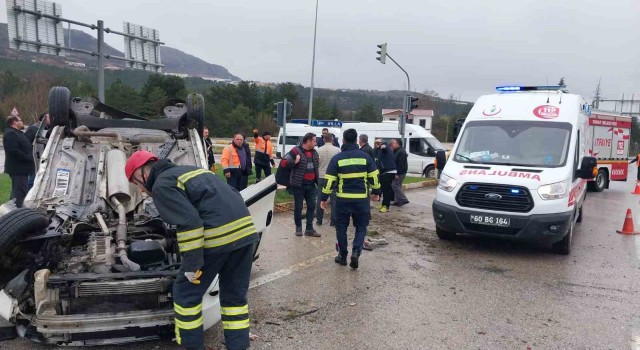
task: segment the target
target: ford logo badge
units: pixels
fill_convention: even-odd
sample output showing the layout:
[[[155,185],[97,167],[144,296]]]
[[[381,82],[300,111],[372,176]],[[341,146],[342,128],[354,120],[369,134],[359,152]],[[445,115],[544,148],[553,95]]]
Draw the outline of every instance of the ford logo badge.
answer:
[[[485,195],[485,199],[492,200],[498,200],[502,199],[502,196],[500,194],[494,193],[488,193],[486,194]]]

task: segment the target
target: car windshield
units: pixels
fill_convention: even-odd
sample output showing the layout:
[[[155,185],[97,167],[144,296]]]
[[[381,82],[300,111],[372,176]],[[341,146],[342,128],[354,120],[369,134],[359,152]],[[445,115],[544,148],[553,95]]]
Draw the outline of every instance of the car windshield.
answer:
[[[443,150],[446,148],[434,137],[427,137],[426,140],[430,146],[436,150]]]
[[[455,162],[468,163],[499,164],[522,166],[551,167],[559,167],[565,164],[569,147],[571,132],[571,127],[570,123],[518,121],[480,121],[468,123],[464,130],[454,156]]]

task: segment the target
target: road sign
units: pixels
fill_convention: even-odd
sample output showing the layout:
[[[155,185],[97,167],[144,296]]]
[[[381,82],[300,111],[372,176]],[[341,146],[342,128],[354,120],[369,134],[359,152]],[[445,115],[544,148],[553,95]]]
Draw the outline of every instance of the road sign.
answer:
[[[126,62],[127,67],[132,68],[156,72],[162,72],[160,49],[159,31],[155,29],[145,27],[127,22],[123,22],[124,33],[127,34],[124,38],[125,58],[136,61],[135,62],[129,61]]]
[[[6,0],[6,5],[10,48],[19,50],[63,56],[64,36],[62,22],[38,14],[53,16],[62,16],[61,5],[52,2],[39,0]]]

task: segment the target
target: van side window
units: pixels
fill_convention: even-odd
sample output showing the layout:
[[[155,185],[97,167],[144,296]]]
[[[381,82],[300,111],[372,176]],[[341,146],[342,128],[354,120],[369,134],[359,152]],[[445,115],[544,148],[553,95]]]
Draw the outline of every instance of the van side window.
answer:
[[[302,137],[296,136],[287,136],[286,139],[286,145],[294,145],[292,146],[298,145],[301,141]],[[280,135],[278,144],[282,144],[283,137],[284,136]]]
[[[576,180],[577,178],[576,170],[579,169],[580,164],[579,163],[580,156],[581,152],[580,148],[581,144],[581,135],[580,130],[578,130],[577,135],[575,147],[574,164],[574,172],[573,180]]]

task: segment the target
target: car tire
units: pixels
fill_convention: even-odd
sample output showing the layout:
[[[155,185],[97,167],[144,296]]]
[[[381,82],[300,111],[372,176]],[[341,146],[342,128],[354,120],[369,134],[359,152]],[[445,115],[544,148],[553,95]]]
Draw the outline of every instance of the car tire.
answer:
[[[68,126],[70,118],[70,105],[71,95],[68,88],[61,86],[55,86],[50,89],[48,100],[50,120],[52,125],[59,126]]]
[[[570,222],[570,226],[569,230],[563,239],[553,244],[552,247],[553,252],[560,255],[569,255],[571,251],[571,247],[572,239],[574,228],[574,218],[572,217]]]
[[[602,169],[600,169],[597,174],[595,179],[587,184],[589,190],[595,192],[602,192],[607,186],[608,179],[607,176],[606,171]]]
[[[440,240],[446,240],[450,241],[455,239],[456,237],[456,233],[454,232],[446,231],[437,227],[436,228],[436,234]]]
[[[204,124],[205,120],[204,103],[204,97],[200,94],[189,94],[187,97],[187,117],[188,123],[191,127],[195,127],[201,137],[203,137]]]
[[[49,222],[46,216],[35,210],[27,208],[18,208],[0,217],[0,254],[1,254],[8,250],[16,241],[31,232],[36,232],[44,230],[48,226]]]
[[[428,165],[423,171],[423,176],[427,178],[434,178],[436,177],[436,173],[435,168],[433,165]]]

